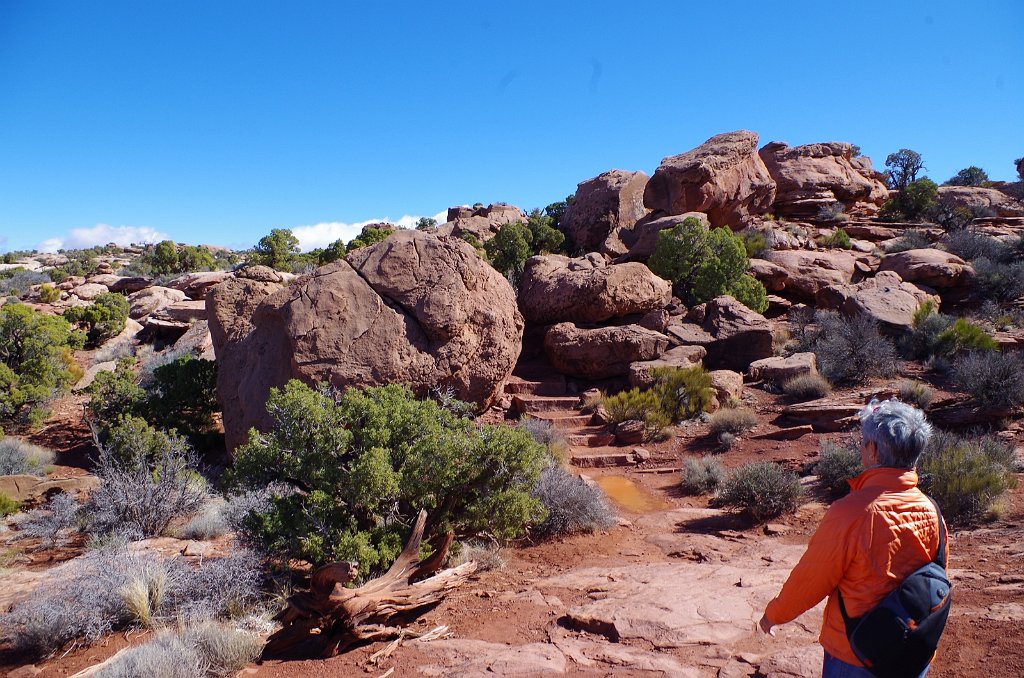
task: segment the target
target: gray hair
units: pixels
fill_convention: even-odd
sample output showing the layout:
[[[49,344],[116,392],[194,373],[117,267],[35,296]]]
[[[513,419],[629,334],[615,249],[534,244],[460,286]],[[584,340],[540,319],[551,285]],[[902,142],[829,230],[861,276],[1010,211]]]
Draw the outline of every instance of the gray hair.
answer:
[[[864,439],[875,443],[880,466],[907,469],[914,468],[920,455],[925,451],[932,434],[932,426],[927,421],[922,411],[895,399],[880,402],[874,398],[858,415]]]

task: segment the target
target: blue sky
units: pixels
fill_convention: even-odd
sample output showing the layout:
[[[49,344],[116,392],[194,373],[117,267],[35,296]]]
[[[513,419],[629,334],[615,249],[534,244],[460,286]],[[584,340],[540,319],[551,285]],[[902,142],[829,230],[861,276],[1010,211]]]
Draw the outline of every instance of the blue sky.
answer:
[[[840,139],[857,144],[881,167],[886,154],[905,146],[923,153],[930,177],[942,182],[965,165],[982,165],[994,179],[1013,180],[1012,160],[1024,154],[1024,4],[1017,0],[970,3],[939,0],[874,2],[492,2],[392,3],[213,1],[52,2],[45,0],[0,0],[0,250],[160,237],[186,242],[248,247],[274,227],[300,231],[307,247],[331,236],[351,237],[358,221],[436,214],[452,204],[504,201],[526,208],[545,205],[573,192],[578,182],[612,168],[653,171],[663,157],[688,150],[714,134],[741,128],[793,144]]]

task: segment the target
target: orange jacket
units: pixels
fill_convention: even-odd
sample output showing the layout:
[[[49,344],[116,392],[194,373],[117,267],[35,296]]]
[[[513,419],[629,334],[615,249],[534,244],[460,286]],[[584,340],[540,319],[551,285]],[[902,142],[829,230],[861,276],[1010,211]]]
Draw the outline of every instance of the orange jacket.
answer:
[[[863,666],[850,647],[835,591],[839,587],[850,617],[860,617],[876,605],[912,572],[932,560],[938,548],[939,534],[935,511],[928,499],[917,487],[917,471],[883,467],[866,470],[850,482],[852,492],[830,507],[804,553],[778,595],[768,604],[765,613],[774,626],[791,621],[828,597],[819,641],[829,654],[852,665]]]

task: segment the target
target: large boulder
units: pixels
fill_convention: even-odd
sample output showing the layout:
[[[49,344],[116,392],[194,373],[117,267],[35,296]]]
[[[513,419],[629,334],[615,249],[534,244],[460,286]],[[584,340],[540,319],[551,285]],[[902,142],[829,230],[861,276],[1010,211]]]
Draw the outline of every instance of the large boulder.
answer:
[[[763,213],[769,209],[775,197],[776,186],[757,151],[758,136],[755,132],[738,131],[714,136],[697,148],[682,154],[665,158],[646,185],[643,202],[647,208],[665,215],[680,214],[693,211],[706,212],[713,226],[740,226],[749,216]]]
[[[755,258],[751,258],[749,262],[749,267],[748,271],[752,276],[763,284],[766,290],[774,292],[778,292],[783,290],[789,277],[789,272],[783,267],[777,264],[767,260]]]
[[[520,282],[519,307],[527,321],[536,324],[552,324],[565,321],[587,323],[596,323],[633,314],[641,314],[663,308],[671,299],[671,284],[651,272],[646,265],[639,263],[608,265],[600,255],[592,254],[585,257],[573,258],[557,255],[542,255],[529,258]]]
[[[611,170],[591,179],[579,183],[573,199],[569,204],[559,226],[570,238],[577,249],[585,251],[600,251],[605,240],[612,236],[621,228],[629,228],[648,213],[643,204],[643,196],[648,177],[645,173],[619,170]]]
[[[935,288],[952,288],[968,286],[974,275],[974,270],[967,262],[952,253],[930,248],[921,248],[887,255],[883,258],[878,271],[894,271],[904,281],[922,284]]]
[[[210,320],[218,361],[218,392],[223,408],[226,439],[229,450],[243,442],[250,426],[264,429],[271,424],[264,408],[269,390],[295,377],[307,383],[323,381],[337,388],[402,383],[424,396],[433,388],[452,388],[456,396],[486,408],[500,392],[520,353],[523,324],[512,289],[503,276],[478,257],[473,248],[460,239],[411,230],[398,230],[385,241],[354,251],[345,259],[323,267],[263,299],[252,314],[250,331],[239,340],[230,340],[245,324],[222,326],[221,304],[214,302]]]
[[[69,293],[84,301],[91,301],[95,299],[99,296],[108,292],[108,288],[104,284],[86,282],[72,289]]]
[[[778,384],[782,384],[795,377],[817,373],[815,353],[810,352],[794,353],[789,356],[773,356],[752,362],[749,369],[750,377],[756,381],[761,380]]]
[[[207,315],[209,320],[209,329],[214,347],[219,354],[227,344],[243,340],[253,330],[252,317],[256,308],[265,298],[283,289],[283,283],[267,278],[266,271],[275,272],[268,267],[255,266],[242,269],[236,277],[228,279],[211,289],[206,296]],[[249,274],[250,270],[256,273],[252,278]]]
[[[447,221],[437,227],[436,235],[442,236],[449,235],[461,238],[470,234],[482,243],[486,242],[495,236],[504,224],[519,222],[526,222],[526,215],[517,207],[503,203],[499,203],[481,207],[453,207],[448,210]]]
[[[160,286],[151,286],[128,296],[130,307],[130,318],[137,320],[142,319],[169,305],[183,301],[187,298],[184,292]]]
[[[715,368],[736,370],[742,372],[746,371],[752,361],[773,355],[773,337],[770,323],[761,315],[730,296],[723,295],[712,299],[706,306],[703,328],[715,338],[715,343],[708,347],[707,363]]]
[[[824,251],[790,250],[774,251],[771,257],[772,263],[785,269],[788,275],[784,283],[784,295],[796,300],[809,303],[814,301],[817,293],[820,289],[829,285],[852,283],[856,273],[857,255],[848,251],[835,249]]]
[[[855,167],[852,144],[836,142],[820,143],[791,147],[781,142],[771,142],[760,149],[759,154],[777,187],[773,210],[779,216],[799,219],[816,217],[821,206],[840,202],[848,212],[874,213],[888,198],[888,190],[884,183],[871,172],[869,159],[862,159]]]
[[[186,273],[168,282],[166,287],[182,291],[192,300],[201,300],[205,298],[207,291],[231,276],[231,272],[223,271],[214,271],[210,272],[204,272]]]
[[[877,321],[883,330],[896,335],[911,329],[915,312],[922,303],[929,301],[938,309],[940,301],[937,295],[932,294],[909,282],[904,282],[895,271],[884,271],[855,285],[837,285],[826,287],[818,292],[817,308],[838,310],[846,316],[866,315]]]
[[[662,355],[668,347],[669,341],[665,335],[636,325],[615,326],[586,329],[569,322],[553,325],[545,334],[544,343],[545,351],[554,368],[562,374],[589,379],[601,379],[628,375],[632,363],[652,360]]]
[[[938,190],[940,202],[952,207],[966,207],[980,216],[1001,217],[1015,217],[1024,216],[1024,202],[1017,200],[994,188],[966,186],[941,186]]]

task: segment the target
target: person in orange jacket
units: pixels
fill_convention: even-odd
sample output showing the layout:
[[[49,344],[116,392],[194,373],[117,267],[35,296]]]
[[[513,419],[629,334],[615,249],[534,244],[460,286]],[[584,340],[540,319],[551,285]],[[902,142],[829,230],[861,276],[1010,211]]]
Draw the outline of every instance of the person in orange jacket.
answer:
[[[850,482],[851,493],[831,505],[801,558],[777,596],[769,602],[758,625],[763,632],[774,635],[774,626],[790,622],[828,597],[819,640],[824,650],[823,678],[873,676],[854,653],[846,637],[845,625],[835,593],[840,590],[850,617],[859,617],[874,607],[907,576],[933,559],[938,549],[940,530],[938,517],[926,495],[917,488],[916,462],[929,442],[933,430],[921,411],[894,399],[881,402],[874,400],[859,413],[862,437],[860,451],[864,471]]]

